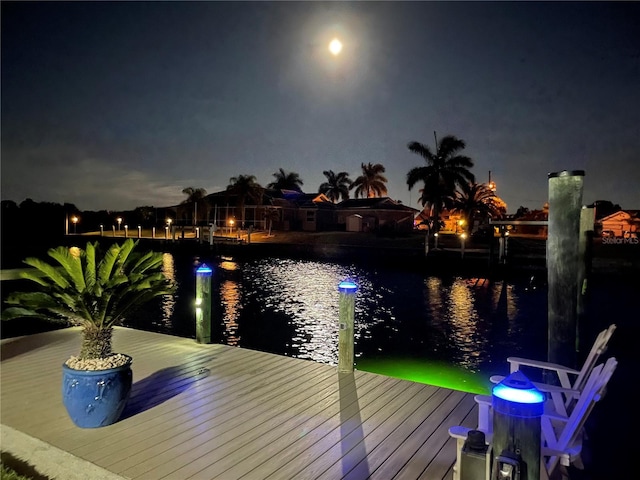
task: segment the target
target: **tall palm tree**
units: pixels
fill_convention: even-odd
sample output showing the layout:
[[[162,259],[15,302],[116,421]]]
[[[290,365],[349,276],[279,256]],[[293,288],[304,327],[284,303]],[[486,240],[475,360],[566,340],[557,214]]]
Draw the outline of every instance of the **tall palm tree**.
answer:
[[[413,168],[407,173],[407,183],[410,191],[417,182],[425,183],[419,200],[424,207],[429,207],[437,221],[435,223],[437,231],[439,227],[439,220],[442,209],[448,206],[450,202],[455,196],[456,187],[476,181],[469,169],[473,167],[473,161],[468,157],[458,153],[466,146],[464,141],[451,135],[442,138],[440,142],[436,142],[436,150],[435,155],[427,145],[415,141],[408,144],[408,150],[423,157],[427,165]]]
[[[304,184],[298,173],[294,172],[286,172],[284,169],[280,168],[278,172],[272,173],[276,180],[268,184],[266,188],[281,190],[294,190],[300,192],[302,192],[301,186]]]
[[[471,230],[476,219],[491,217],[495,219],[500,217],[507,212],[502,210],[499,205],[498,198],[490,187],[484,184],[470,183],[461,185],[460,190],[456,192],[456,197],[453,202],[453,210],[460,213]]]
[[[347,200],[349,197],[349,187],[353,182],[349,177],[349,173],[345,172],[340,172],[336,174],[331,170],[323,171],[323,173],[328,180],[319,186],[318,192],[326,195],[332,202],[336,203],[341,200]]]
[[[380,164],[375,164],[369,163],[367,164],[361,163],[362,175],[356,178],[350,186],[349,189],[355,189],[355,198],[361,197],[368,198],[381,197],[387,195],[387,189],[385,184],[388,180],[383,174],[385,171],[385,167]]]
[[[182,192],[183,194],[187,195],[187,199],[183,200],[182,204],[186,204],[193,203],[194,207],[194,213],[193,220],[195,226],[197,222],[197,215],[198,205],[202,203],[202,199],[206,196],[207,192],[204,188],[185,187]]]
[[[228,185],[226,190],[228,195],[236,195],[238,199],[237,208],[238,213],[241,215],[243,228],[245,219],[244,216],[245,211],[244,206],[248,199],[250,201],[257,205],[261,204],[264,190],[263,187],[256,182],[256,177],[252,175],[238,175],[240,176],[230,178],[230,184]]]

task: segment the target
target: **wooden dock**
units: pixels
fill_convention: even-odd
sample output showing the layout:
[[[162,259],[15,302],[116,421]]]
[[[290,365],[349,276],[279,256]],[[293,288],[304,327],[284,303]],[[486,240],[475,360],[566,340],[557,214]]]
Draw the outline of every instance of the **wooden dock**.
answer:
[[[455,441],[447,435],[451,425],[476,426],[477,407],[471,394],[397,379],[356,370],[353,374],[339,374],[335,366],[223,345],[199,345],[194,340],[118,327],[114,335],[114,350],[134,356],[132,396],[120,421],[113,425],[97,429],[82,429],[74,426],[61,403],[61,363],[79,350],[80,336],[78,327],[1,340],[1,428],[20,432],[124,478],[137,479],[257,480],[368,479],[451,479],[456,454]],[[1,450],[11,452],[13,446],[4,441]]]

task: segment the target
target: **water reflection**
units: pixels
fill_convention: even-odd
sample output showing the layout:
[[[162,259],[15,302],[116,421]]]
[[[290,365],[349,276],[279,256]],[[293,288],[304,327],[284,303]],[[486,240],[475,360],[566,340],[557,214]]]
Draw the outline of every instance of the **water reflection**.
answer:
[[[161,298],[162,315],[160,319],[160,325],[170,330],[172,326],[172,320],[175,308],[176,302],[174,295],[163,295]],[[174,257],[168,253],[164,253],[162,259],[162,272],[166,279],[168,279],[172,284],[176,284],[176,275]]]
[[[536,338],[545,332],[538,319],[546,320],[546,292],[541,289],[526,293],[505,282],[474,278],[435,277],[412,272],[379,271],[374,268],[315,261],[271,258],[246,261],[225,258],[205,260],[214,267],[214,298],[213,323],[222,327],[211,341],[338,365],[339,282],[351,278],[358,286],[355,302],[355,350],[356,365],[384,359],[400,362],[407,358],[423,361],[448,362],[470,371],[486,369],[496,362],[504,363],[505,353],[532,356],[535,352],[521,352],[523,335]],[[193,337],[193,259],[177,259],[165,253],[163,268],[166,276],[179,285],[177,296],[162,299],[161,311],[150,318],[151,329],[180,336]]]
[[[238,335],[238,322],[242,308],[241,301],[242,298],[240,285],[237,279],[230,276],[226,276],[221,280],[220,287],[220,301],[222,309],[222,323],[224,326],[224,333],[225,343],[232,346],[238,346],[240,339]],[[225,272],[236,272],[240,270],[238,264],[230,259],[223,258],[220,264],[220,268]]]

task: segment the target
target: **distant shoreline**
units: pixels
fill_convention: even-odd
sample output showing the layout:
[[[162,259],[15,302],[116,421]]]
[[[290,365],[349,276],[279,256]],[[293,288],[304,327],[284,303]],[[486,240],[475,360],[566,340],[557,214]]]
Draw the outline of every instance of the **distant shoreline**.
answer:
[[[546,271],[546,238],[511,236],[507,264],[502,266],[497,263],[497,245],[491,253],[489,245],[468,242],[463,255],[456,235],[442,235],[437,250],[433,244],[433,238],[427,256],[424,247],[425,234],[418,232],[395,236],[381,236],[371,233],[347,232],[285,232],[275,231],[270,237],[263,232],[255,232],[248,243],[246,233],[239,242],[236,237],[214,237],[214,245],[191,237],[171,239],[157,238],[140,238],[141,245],[152,248],[204,256],[208,254],[235,256],[242,258],[279,257],[291,257],[315,260],[378,264],[382,267],[391,267],[437,273],[462,274],[471,274],[479,276],[500,276],[532,272],[539,275]],[[603,244],[600,239],[595,239],[591,249],[591,274],[640,275],[640,245],[622,244]],[[125,239],[120,236],[114,237],[106,233],[102,236],[95,234],[71,235],[63,237],[58,241],[44,239],[36,250],[38,255],[44,254],[49,246],[61,244],[82,246],[89,241],[98,241],[108,243]],[[2,252],[2,268],[20,268],[21,252],[28,247],[23,244],[3,241]]]

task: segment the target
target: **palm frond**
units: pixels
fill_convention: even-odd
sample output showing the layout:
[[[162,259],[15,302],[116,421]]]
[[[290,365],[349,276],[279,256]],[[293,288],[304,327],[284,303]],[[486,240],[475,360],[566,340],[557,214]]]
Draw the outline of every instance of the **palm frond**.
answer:
[[[60,270],[48,263],[34,257],[29,257],[22,262],[34,268],[43,274],[43,276],[35,274],[34,272],[26,271],[20,272],[20,277],[37,283],[45,287],[54,284],[61,288],[67,288],[71,285],[68,280]]]

